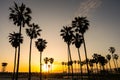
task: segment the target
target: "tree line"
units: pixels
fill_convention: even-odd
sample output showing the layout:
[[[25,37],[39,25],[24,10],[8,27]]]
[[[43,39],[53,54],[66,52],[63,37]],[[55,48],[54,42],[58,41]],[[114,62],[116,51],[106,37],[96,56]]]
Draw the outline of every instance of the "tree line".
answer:
[[[14,46],[15,50],[14,63],[13,75],[12,80],[18,80],[19,65],[20,59],[20,53],[21,49],[20,47],[23,42],[23,37],[21,32],[22,30],[22,28],[27,27],[26,29],[26,33],[27,35],[30,39],[30,43],[29,58],[29,67],[28,80],[31,80],[31,61],[32,45],[33,39],[39,38],[35,41],[35,45],[38,50],[40,53],[40,80],[42,80],[42,64],[41,62],[42,58],[42,54],[43,50],[47,47],[46,44],[47,44],[46,40],[40,37],[41,33],[40,33],[42,30],[39,25],[35,23],[31,23],[32,18],[31,15],[32,12],[31,9],[24,4],[23,3],[20,5],[19,5],[15,2],[14,1],[14,6],[9,8],[10,11],[9,18],[12,22],[13,20],[13,24],[19,27],[19,32],[14,32],[9,34],[9,41],[13,48]]]

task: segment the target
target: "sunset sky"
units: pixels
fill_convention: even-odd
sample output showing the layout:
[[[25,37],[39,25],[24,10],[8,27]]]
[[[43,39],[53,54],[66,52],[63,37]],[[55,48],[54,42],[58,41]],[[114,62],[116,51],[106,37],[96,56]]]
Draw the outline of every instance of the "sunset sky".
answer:
[[[87,47],[88,58],[92,58],[93,53],[98,53],[104,56],[105,56],[109,53],[108,49],[112,46],[116,48],[116,52],[114,52],[120,56],[120,0],[0,0],[0,72],[2,68],[1,65],[2,62],[8,62],[7,71],[12,71],[13,67],[14,55],[14,49],[9,42],[8,37],[9,33],[11,33],[14,31],[16,32],[20,29],[15,25],[13,25],[13,22],[9,20],[9,16],[10,10],[9,12],[9,7],[11,7],[14,5],[14,1],[19,4],[24,3],[27,7],[31,8],[32,12],[31,17],[32,15],[32,19],[31,23],[35,23],[39,25],[42,30],[41,35],[41,37],[47,41],[48,43],[46,48],[43,52],[43,58],[47,57],[51,58],[52,57],[55,61],[53,66],[54,68],[52,69],[56,69],[56,67],[60,67],[61,62],[63,61],[67,61],[67,48],[66,44],[62,39],[60,35],[60,31],[64,25],[65,26],[71,25],[72,20],[74,20],[74,17],[79,16],[87,16],[87,18],[90,22],[90,26],[88,31],[85,34],[86,45]],[[30,41],[28,36],[26,35],[25,30],[27,27],[23,28],[22,27],[22,32],[24,39],[23,43],[21,46],[20,70],[21,71],[28,71],[28,65],[29,45]],[[32,71],[38,71],[39,67],[39,53],[35,46],[34,41],[37,41],[35,40],[37,39],[33,40],[32,53]],[[71,49],[72,59],[74,60],[78,60],[78,56],[76,48],[72,45],[71,44]],[[84,55],[84,51],[83,44],[80,49],[81,55],[83,61],[85,59]],[[112,65],[112,60],[111,63]]]

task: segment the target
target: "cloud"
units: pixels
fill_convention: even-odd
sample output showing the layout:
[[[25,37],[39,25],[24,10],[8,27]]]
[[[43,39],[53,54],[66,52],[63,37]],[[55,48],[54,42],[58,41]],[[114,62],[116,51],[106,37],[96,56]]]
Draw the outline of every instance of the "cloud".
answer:
[[[84,2],[80,3],[80,6],[78,7],[78,11],[76,11],[74,17],[79,16],[89,16],[91,11],[96,10],[99,6],[100,8],[100,6],[102,2],[101,0],[84,0]]]

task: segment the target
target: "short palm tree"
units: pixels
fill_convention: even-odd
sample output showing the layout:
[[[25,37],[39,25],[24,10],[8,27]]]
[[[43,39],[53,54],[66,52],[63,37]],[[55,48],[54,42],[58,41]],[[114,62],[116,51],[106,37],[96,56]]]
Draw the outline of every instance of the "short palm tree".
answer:
[[[62,30],[61,28],[61,32],[60,30],[61,33],[60,36],[63,36],[61,37],[65,40],[63,41],[67,43],[68,51],[68,62],[73,62],[72,61],[72,60],[70,48],[71,42],[72,44],[73,34],[72,27],[65,26],[64,25]],[[73,67],[71,63],[72,76],[72,80],[73,78]],[[68,73],[69,71],[69,64],[68,66]],[[70,58],[70,61],[69,60]]]
[[[119,57],[118,54],[114,54],[113,56],[116,61],[117,68],[118,70],[118,62],[117,61]]]
[[[116,65],[114,59],[114,55],[113,57],[115,50],[115,48],[113,47],[111,47],[107,50],[111,53],[113,60],[113,62],[116,69]]]
[[[37,41],[35,43],[36,47],[40,53],[40,80],[42,80],[42,60],[41,62],[42,58],[42,53],[45,48],[46,48],[46,44],[47,44],[46,40],[44,40],[41,38],[37,39]]]
[[[49,60],[47,56],[46,58],[45,56],[44,61],[46,65],[46,71],[48,69],[47,66]]]
[[[14,1],[14,6],[9,8],[10,12],[9,19],[13,21],[14,25],[20,26],[19,27],[19,34],[21,34],[21,27],[24,27],[26,23],[28,26],[29,24],[29,23],[31,20],[31,15],[30,17],[31,11],[31,9],[27,7],[26,6],[26,5],[22,3],[21,6],[18,6]],[[18,54],[17,67],[16,76],[16,80],[18,80],[19,64],[20,56],[20,46],[19,44],[18,50]]]
[[[3,69],[2,67],[2,72],[5,72],[6,66],[9,64],[5,62],[3,62],[2,65]]]
[[[98,57],[98,61],[101,66],[102,66],[103,70],[105,70],[104,66],[107,62],[107,61],[104,56],[99,55],[101,56]]]
[[[41,30],[38,25],[33,23],[34,24],[30,25],[30,27],[26,29],[26,33],[28,37],[29,35],[30,39],[30,45],[29,58],[29,75],[28,80],[31,80],[31,56],[32,44],[32,40],[38,37],[39,35],[40,37],[40,32]]]
[[[107,59],[109,63],[110,71],[112,71],[110,62],[111,58],[111,56],[112,55],[108,54],[106,55],[106,59]]]
[[[99,61],[98,60],[99,54],[95,53],[92,55],[94,62],[95,60],[96,65],[97,73],[98,71],[98,63]]]
[[[62,67],[64,73],[64,68],[65,62],[60,63],[62,64]]]
[[[75,68],[74,69],[76,74],[76,65],[77,61],[75,59],[73,62],[75,64]]]
[[[89,25],[89,21],[85,18],[87,17],[75,17],[75,19],[76,20],[72,21],[72,27],[75,28],[75,31],[80,34],[81,34],[82,38],[83,38],[83,42],[85,54],[85,57],[87,62],[86,62],[88,75],[89,78],[89,70],[88,63],[87,58],[88,60],[87,55],[86,44],[85,43],[84,34],[89,28],[88,29]]]
[[[17,49],[21,42],[22,43],[23,42],[23,38],[22,35],[21,37],[19,33],[12,32],[14,33],[9,33],[9,41],[11,44],[13,48],[14,46],[15,50],[14,63],[13,75],[12,79],[14,80],[16,67],[16,59],[17,53]],[[20,36],[20,38],[18,37]]]
[[[51,65],[51,73],[52,71],[52,65],[54,61],[54,58],[50,58],[49,61]]]

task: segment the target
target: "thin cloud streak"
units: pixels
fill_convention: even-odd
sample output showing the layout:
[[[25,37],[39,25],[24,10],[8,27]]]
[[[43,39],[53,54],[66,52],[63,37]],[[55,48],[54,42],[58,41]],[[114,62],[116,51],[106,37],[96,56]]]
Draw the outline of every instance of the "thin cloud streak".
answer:
[[[76,11],[74,17],[79,16],[89,16],[91,11],[95,10],[99,7],[101,6],[102,1],[100,0],[85,0],[84,2],[80,3],[80,7],[79,5],[78,11]]]

